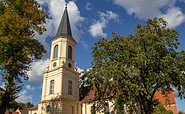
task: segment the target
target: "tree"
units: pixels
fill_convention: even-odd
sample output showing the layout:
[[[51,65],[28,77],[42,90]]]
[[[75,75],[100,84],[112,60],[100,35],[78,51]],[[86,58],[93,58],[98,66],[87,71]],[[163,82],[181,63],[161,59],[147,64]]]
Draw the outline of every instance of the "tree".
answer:
[[[26,108],[31,108],[35,106],[30,102],[27,102],[29,103],[26,103]]]
[[[171,29],[167,28],[167,22],[160,18],[154,18],[153,20],[149,19],[143,27],[139,24],[136,26],[136,30],[134,34],[130,34],[127,36],[122,36],[113,34],[111,39],[106,38],[102,38],[97,41],[92,48],[92,53],[93,60],[89,70],[85,70],[83,75],[81,78],[81,82],[80,86],[89,85],[92,89],[95,85],[95,95],[96,105],[100,110],[107,103],[106,97],[115,101],[114,106],[117,112],[123,113],[122,110],[123,104],[126,104],[131,111],[139,111],[135,109],[138,107],[141,109],[141,113],[149,114],[153,112],[154,108],[158,103],[154,98],[155,93],[159,89],[161,89],[163,94],[167,95],[172,90],[168,87],[172,87],[177,89],[180,97],[185,99],[185,72],[184,74],[185,66],[185,54],[184,50],[177,51],[179,44],[178,40],[179,34],[176,29]]]
[[[15,101],[11,101],[9,104],[9,108],[13,108],[15,112],[16,109],[17,111],[18,105],[19,104]]]
[[[27,71],[31,69],[30,68],[30,64],[33,60],[38,59],[40,59],[42,56],[46,51],[43,46],[38,40],[34,39],[35,34],[37,31],[40,35],[41,34],[46,30],[44,25],[46,21],[47,16],[44,11],[40,6],[35,0],[0,0],[0,54],[0,71],[2,76],[2,80],[5,84],[5,89],[4,94],[2,97],[2,102],[0,108],[1,112],[3,113],[9,105],[9,102],[15,100],[13,99],[17,98],[16,93],[21,90],[22,85],[19,83],[22,83],[21,79],[23,78],[28,80]]]
[[[167,111],[164,106],[160,101],[155,107],[154,110],[154,114],[160,114],[158,113],[163,114],[173,114],[173,112],[171,110]]]
[[[18,103],[18,106],[21,110],[26,108],[26,105],[23,103]]]

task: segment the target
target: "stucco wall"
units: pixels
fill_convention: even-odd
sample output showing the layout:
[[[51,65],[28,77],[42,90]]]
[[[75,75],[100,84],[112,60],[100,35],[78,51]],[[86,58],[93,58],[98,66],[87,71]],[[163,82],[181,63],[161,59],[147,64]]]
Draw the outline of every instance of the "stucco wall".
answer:
[[[91,114],[91,106],[93,106],[93,102],[85,102],[87,103],[82,103],[82,114]],[[116,112],[113,108],[113,102],[115,101],[108,101],[109,107],[109,113],[112,114],[116,114]],[[96,111],[96,114],[103,114],[105,113],[101,111],[104,111],[104,109],[103,109],[99,112]],[[126,106],[124,105],[125,112],[126,112],[126,107],[125,109]],[[126,114],[128,113],[126,113],[124,113]]]

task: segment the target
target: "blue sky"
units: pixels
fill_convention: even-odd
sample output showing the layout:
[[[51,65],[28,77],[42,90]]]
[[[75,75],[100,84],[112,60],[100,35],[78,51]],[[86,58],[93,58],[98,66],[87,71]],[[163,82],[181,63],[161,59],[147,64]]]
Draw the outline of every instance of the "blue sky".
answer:
[[[133,34],[135,30],[135,26],[139,23],[139,24],[144,25],[146,20],[149,18],[159,17],[163,17],[169,23],[169,27],[178,29],[181,35],[179,38],[180,43],[179,50],[185,50],[185,0],[75,0],[69,1],[68,8],[68,12],[71,24],[72,31],[74,39],[77,41],[76,50],[75,54],[76,66],[80,68],[79,70],[87,69],[91,64],[92,59],[91,54],[91,48],[98,39],[102,37],[107,37],[111,38],[112,31],[117,34],[124,35]],[[65,4],[64,0],[37,0],[45,10],[49,17],[46,26],[47,30],[44,34],[40,36],[36,33],[36,38],[46,47],[47,52],[40,61],[34,61],[32,65],[32,71],[28,72],[30,78],[28,81],[24,81],[24,87],[19,94],[21,96],[16,100],[19,102],[27,102],[29,101],[35,104],[40,101],[41,97],[42,89],[42,79],[43,75],[42,73],[46,68],[49,63],[50,51],[50,41],[55,35],[64,10]],[[177,106],[178,110],[184,110],[185,100],[181,100],[178,98],[176,98]]]

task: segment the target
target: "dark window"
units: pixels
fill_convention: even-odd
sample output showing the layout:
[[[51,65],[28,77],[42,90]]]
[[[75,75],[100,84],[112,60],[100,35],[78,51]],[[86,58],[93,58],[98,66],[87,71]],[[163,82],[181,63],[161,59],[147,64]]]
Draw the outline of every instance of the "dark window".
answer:
[[[47,112],[51,112],[51,107],[52,106],[48,105],[46,111]]]
[[[95,107],[94,103],[92,107],[91,105],[91,114],[96,114]]]
[[[57,44],[54,48],[54,52],[53,59],[58,57],[58,46]]]
[[[68,83],[68,94],[72,95],[72,81],[69,80]]]
[[[72,47],[70,46],[68,46],[68,58],[71,59],[72,59]]]
[[[50,94],[54,94],[54,80],[51,80],[50,83]]]
[[[74,107],[72,105],[72,114],[74,114]]]
[[[109,114],[109,104],[106,104],[104,108],[104,110],[105,114]]]

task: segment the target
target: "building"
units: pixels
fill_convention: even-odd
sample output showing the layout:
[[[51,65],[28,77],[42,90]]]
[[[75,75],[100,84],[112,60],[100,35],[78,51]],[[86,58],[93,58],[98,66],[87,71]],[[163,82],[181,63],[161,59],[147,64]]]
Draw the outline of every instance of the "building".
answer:
[[[28,110],[24,109],[22,109],[22,110],[18,108],[18,109],[12,112],[8,112],[10,111],[6,110],[5,114],[28,114]]]
[[[166,101],[167,98],[163,95],[162,96],[162,91],[159,89],[156,93],[154,97],[154,99],[158,99],[164,106],[166,110],[170,110],[173,111],[174,114],[178,114],[177,108],[176,105],[175,98],[173,92],[170,92],[168,95],[170,103],[170,105],[167,104]]]
[[[29,114],[88,114],[95,113],[94,106],[92,102],[93,96],[94,91],[92,90],[88,92],[90,94],[87,94],[84,98],[80,99],[79,94],[79,90],[78,86],[79,80],[79,72],[78,74],[77,69],[75,66],[75,50],[76,42],[73,37],[72,34],[69,19],[67,10],[67,6],[66,5],[64,13],[57,32],[55,37],[51,40],[51,49],[50,64],[51,65],[47,66],[45,73],[44,71],[42,94],[42,97],[40,102],[38,102],[38,105],[30,109]],[[110,114],[108,113],[114,114],[115,112],[112,106],[112,105],[114,101],[109,101],[109,106],[108,104],[105,108],[105,113]],[[126,106],[125,108],[124,107],[126,113]],[[97,111],[96,114],[98,114]]]
[[[79,90],[78,88],[79,74],[75,68],[75,50],[76,42],[73,37],[72,34],[69,19],[67,10],[67,6],[66,5],[65,10],[61,21],[56,35],[51,41],[51,49],[50,64],[47,68],[45,72],[44,72],[42,93],[42,97],[40,102],[38,102],[38,114],[43,114],[47,112],[49,113],[56,114],[69,114],[73,113],[76,114],[81,112],[81,104],[79,101]]]

